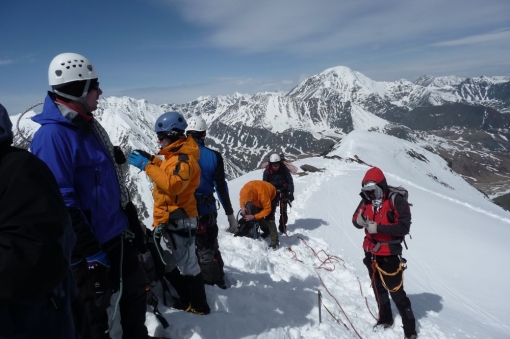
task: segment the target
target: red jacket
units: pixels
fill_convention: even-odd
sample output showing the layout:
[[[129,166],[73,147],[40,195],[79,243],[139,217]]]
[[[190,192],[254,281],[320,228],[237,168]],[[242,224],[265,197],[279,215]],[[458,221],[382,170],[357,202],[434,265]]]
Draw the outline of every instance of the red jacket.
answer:
[[[400,195],[396,195],[393,205],[389,196],[389,189],[385,178],[381,170],[377,166],[368,170],[362,181],[362,185],[368,181],[375,181],[384,193],[381,207],[375,212],[370,200],[369,200],[361,193],[362,199],[355,211],[353,215],[352,221],[355,227],[362,228],[356,221],[359,213],[369,220],[376,221],[377,225],[377,233],[371,234],[365,229],[365,236],[363,244],[363,249],[367,252],[380,256],[399,255],[403,252],[401,243],[405,235],[409,233],[411,222],[411,217],[410,208],[407,200]]]

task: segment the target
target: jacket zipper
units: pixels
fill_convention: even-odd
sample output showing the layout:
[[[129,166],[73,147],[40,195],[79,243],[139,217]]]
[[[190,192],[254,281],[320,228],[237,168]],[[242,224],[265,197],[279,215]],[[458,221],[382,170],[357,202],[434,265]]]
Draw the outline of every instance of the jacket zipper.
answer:
[[[95,172],[95,184],[96,196],[95,203],[96,207],[96,211],[98,210],[98,206],[99,188],[99,173],[96,169]]]

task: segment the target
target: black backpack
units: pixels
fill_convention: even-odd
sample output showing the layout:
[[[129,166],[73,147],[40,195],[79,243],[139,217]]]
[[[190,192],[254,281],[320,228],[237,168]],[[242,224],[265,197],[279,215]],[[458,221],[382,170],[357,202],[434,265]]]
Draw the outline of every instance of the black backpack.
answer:
[[[256,221],[252,221],[248,222],[241,216],[241,217],[238,221],[238,226],[234,234],[235,237],[249,237],[255,239],[259,238],[259,227],[257,222]]]
[[[145,253],[139,253],[138,257],[142,267],[147,275],[148,283],[146,290],[147,294],[147,304],[151,306],[153,310],[153,312],[164,328],[168,328],[169,324],[158,309],[158,299],[154,294],[151,289],[159,283],[161,283],[163,290],[163,304],[167,307],[166,296],[166,292],[170,293],[168,284],[164,276],[165,270],[165,266],[161,258],[157,247],[160,244],[155,243],[153,235],[153,230],[146,228],[145,239],[145,243],[147,250]]]
[[[393,210],[394,206],[395,196],[397,195],[401,195],[411,208],[412,204],[408,202],[408,198],[409,194],[407,189],[402,186],[397,186],[399,187],[388,185],[389,191],[390,191],[389,196],[391,209],[392,208]],[[403,242],[406,249],[409,249],[405,240],[405,235],[402,239],[402,243]],[[413,238],[412,237],[410,233],[408,233],[410,238],[411,239]]]

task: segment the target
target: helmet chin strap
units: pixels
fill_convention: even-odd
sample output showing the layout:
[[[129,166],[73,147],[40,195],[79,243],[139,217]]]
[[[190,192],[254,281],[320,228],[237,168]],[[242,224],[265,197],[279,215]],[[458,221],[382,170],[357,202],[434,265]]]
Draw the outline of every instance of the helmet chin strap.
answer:
[[[71,100],[80,102],[84,107],[86,111],[86,112],[91,113],[91,109],[87,103],[86,96],[87,98],[88,90],[90,85],[91,79],[87,79],[82,95],[79,97],[72,96],[61,92],[56,89],[53,90],[54,93],[58,94],[58,95]]]

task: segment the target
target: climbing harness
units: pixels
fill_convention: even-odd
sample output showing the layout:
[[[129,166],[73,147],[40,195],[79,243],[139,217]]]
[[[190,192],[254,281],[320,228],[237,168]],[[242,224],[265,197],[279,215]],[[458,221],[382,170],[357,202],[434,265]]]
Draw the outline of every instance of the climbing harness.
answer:
[[[379,274],[382,284],[386,290],[390,292],[391,293],[397,292],[403,285],[404,279],[404,272],[403,272],[406,268],[406,259],[399,256],[400,260],[399,266],[395,272],[391,273],[389,273],[380,268],[377,262],[374,257],[371,264],[373,272],[373,276],[372,283],[375,287],[375,272],[377,271]],[[402,273],[402,278],[400,282],[396,287],[392,289],[388,288],[384,279],[384,276],[395,276],[400,273],[401,271]]]
[[[175,265],[182,259],[187,256],[185,262],[189,261],[190,251],[190,246],[194,243],[196,230],[191,228],[177,230],[173,230],[168,227],[170,225],[176,225],[175,221],[171,220],[169,224],[161,224],[156,227],[153,234],[153,238],[161,260],[164,265],[167,265],[163,258],[163,256],[159,247],[159,240],[163,235],[164,230],[169,233],[169,237],[174,249],[177,248],[173,237],[174,233],[175,235],[187,238],[184,244],[186,250],[184,254],[173,263],[170,265]]]

